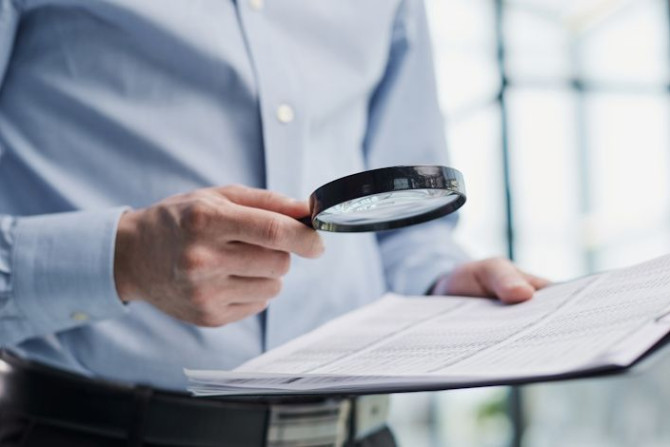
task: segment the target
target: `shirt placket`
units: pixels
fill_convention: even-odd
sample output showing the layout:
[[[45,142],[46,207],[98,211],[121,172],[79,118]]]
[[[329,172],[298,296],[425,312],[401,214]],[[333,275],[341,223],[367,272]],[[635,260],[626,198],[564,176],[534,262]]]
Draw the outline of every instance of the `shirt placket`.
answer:
[[[280,7],[267,0],[237,0],[241,23],[254,69],[258,86],[264,147],[266,188],[303,200],[302,174],[304,113],[297,86],[298,82],[296,74],[287,53],[282,47],[282,36],[275,34],[270,22],[272,18],[272,7]]]
[[[273,35],[270,23],[272,11],[268,0],[238,0],[237,4],[242,28],[244,33],[250,57],[255,73],[259,95],[264,151],[266,188],[299,199],[303,198],[303,155],[304,147],[302,135],[305,124],[305,115],[298,92],[298,82],[286,52],[282,50],[282,36]],[[274,337],[273,333],[281,329],[281,324],[277,324],[286,309],[278,309],[275,302],[271,307],[259,315],[262,335],[261,340],[262,350],[266,350]]]

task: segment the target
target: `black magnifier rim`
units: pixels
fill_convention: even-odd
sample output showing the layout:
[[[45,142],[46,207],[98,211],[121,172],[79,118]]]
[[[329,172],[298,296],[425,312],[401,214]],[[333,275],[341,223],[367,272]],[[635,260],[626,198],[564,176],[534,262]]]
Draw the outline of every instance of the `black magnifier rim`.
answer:
[[[465,187],[462,174],[456,169],[444,166],[434,165],[419,165],[415,166],[395,166],[370,170],[346,176],[323,185],[313,192],[310,197],[311,220],[313,228],[320,230],[338,232],[361,232],[390,230],[425,222],[447,215],[459,209],[466,201]],[[365,224],[340,224],[320,221],[318,217],[320,213],[336,205],[352,200],[376,194],[416,189],[434,189],[448,191],[453,195],[457,196],[455,200],[443,206],[418,215],[380,222]]]

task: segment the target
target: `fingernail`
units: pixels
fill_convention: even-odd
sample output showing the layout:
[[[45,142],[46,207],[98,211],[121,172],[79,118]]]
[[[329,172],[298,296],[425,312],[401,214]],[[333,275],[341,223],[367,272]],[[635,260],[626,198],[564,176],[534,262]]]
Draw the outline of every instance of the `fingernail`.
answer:
[[[532,286],[527,282],[522,280],[518,280],[514,279],[516,280],[512,280],[505,283],[505,286],[510,289],[521,288],[527,288],[532,289]]]
[[[528,283],[521,280],[513,280],[505,283],[505,288],[500,295],[501,300],[507,303],[517,303],[525,301],[529,299],[533,296],[535,289]]]

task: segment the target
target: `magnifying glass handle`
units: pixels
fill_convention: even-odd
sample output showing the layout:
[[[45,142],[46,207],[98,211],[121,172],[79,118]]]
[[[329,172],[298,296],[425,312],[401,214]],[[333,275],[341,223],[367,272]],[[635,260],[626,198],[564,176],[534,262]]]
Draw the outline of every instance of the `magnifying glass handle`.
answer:
[[[312,219],[310,215],[309,215],[297,219],[297,220],[310,228],[313,228]]]

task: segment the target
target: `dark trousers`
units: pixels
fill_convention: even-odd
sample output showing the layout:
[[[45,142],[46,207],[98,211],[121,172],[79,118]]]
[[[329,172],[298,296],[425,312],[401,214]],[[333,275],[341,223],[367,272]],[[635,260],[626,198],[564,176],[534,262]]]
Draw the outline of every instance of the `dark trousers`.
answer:
[[[115,439],[87,433],[74,429],[52,426],[41,423],[27,416],[0,409],[0,447],[128,447],[128,441],[121,439]],[[396,443],[390,430],[386,428],[371,435],[356,443],[354,447],[395,447]],[[142,447],[169,447],[145,443]],[[220,446],[226,447],[225,438]],[[182,446],[168,446],[171,447],[193,447],[184,445]]]

